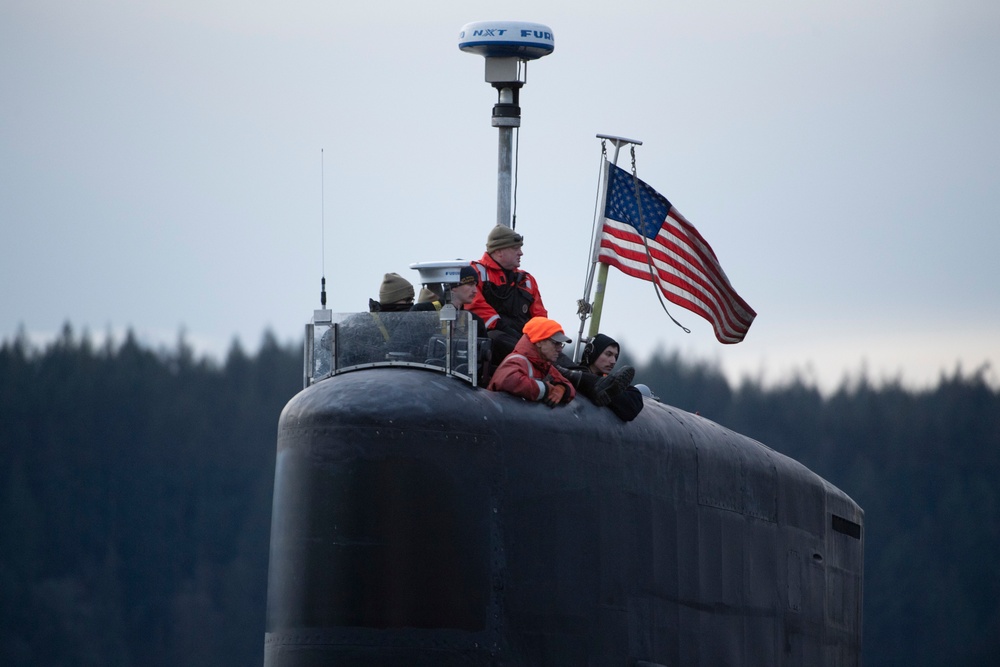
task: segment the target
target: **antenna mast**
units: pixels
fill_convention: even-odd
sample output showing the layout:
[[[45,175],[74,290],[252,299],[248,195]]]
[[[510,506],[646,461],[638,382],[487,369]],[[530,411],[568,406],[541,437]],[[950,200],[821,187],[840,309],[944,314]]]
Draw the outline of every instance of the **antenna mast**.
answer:
[[[486,60],[485,81],[498,90],[498,100],[493,109],[491,125],[499,130],[498,152],[497,224],[511,228],[512,175],[513,167],[513,129],[520,127],[519,90],[525,84],[527,61],[540,58],[554,51],[554,37],[551,29],[543,24],[506,21],[483,21],[466,24],[460,31],[459,48],[463,51],[484,56]]]

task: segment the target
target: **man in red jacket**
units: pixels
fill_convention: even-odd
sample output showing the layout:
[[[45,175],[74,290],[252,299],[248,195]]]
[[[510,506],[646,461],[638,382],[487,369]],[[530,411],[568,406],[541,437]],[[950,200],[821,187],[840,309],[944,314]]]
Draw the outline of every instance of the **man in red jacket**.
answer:
[[[543,401],[550,407],[570,402],[575,396],[575,390],[571,382],[562,375],[554,364],[565,344],[571,342],[558,323],[544,317],[534,317],[523,326],[524,333],[513,350],[496,369],[488,386],[489,390],[506,392],[533,401]]]
[[[486,245],[486,251],[480,260],[471,262],[479,276],[479,292],[468,308],[486,323],[489,337],[493,340],[493,362],[497,363],[510,353],[521,337],[523,325],[533,317],[547,317],[547,311],[544,306],[536,281],[530,273],[519,270],[522,253],[523,237],[506,226],[497,224],[489,234]]]

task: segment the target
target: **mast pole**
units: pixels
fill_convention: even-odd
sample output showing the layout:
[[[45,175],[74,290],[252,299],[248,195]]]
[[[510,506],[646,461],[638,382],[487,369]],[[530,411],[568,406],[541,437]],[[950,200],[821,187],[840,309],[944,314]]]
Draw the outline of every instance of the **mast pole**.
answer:
[[[520,126],[520,109],[517,103],[517,88],[512,88],[510,82],[498,86],[498,102],[494,107],[491,124],[498,129],[498,168],[497,191],[497,224],[511,228],[512,210],[513,129]]]
[[[485,81],[498,90],[498,100],[493,108],[491,126],[498,128],[497,226],[513,227],[512,195],[513,177],[514,128],[520,127],[519,91],[526,81],[527,62],[546,56],[554,51],[554,36],[550,27],[541,24],[513,21],[481,21],[464,24],[459,33],[459,50],[485,57]]]
[[[585,286],[584,301],[589,297],[591,288],[594,280],[595,268],[597,273],[597,281],[590,316],[590,324],[587,337],[591,339],[599,333],[600,322],[608,273],[608,265],[597,261],[600,246],[601,232],[599,228],[594,237],[594,243],[591,256],[591,261]],[[612,164],[617,165],[620,150],[622,146],[631,144],[642,145],[642,141],[615,136],[598,134],[597,138],[612,142],[614,148]],[[600,188],[601,192],[597,214],[603,220],[606,202],[607,164],[602,164]],[[582,313],[579,333],[574,351],[574,361],[579,362],[582,348],[583,334],[587,317],[587,313]]]

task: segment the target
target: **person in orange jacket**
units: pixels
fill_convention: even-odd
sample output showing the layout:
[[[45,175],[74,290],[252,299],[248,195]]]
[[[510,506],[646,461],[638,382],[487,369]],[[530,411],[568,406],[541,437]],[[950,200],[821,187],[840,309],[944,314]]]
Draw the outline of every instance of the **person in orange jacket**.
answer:
[[[526,322],[533,317],[548,317],[535,279],[530,273],[519,270],[522,254],[523,237],[506,226],[496,225],[489,234],[486,245],[486,251],[480,260],[471,262],[479,276],[479,292],[468,308],[486,323],[489,337],[493,340],[493,359],[496,364],[511,352],[520,339]]]
[[[523,326],[524,333],[512,352],[499,364],[488,385],[489,390],[506,392],[531,401],[541,401],[550,407],[568,403],[574,398],[576,393],[572,383],[554,366],[564,345],[572,341],[565,335],[561,326],[554,321],[544,317],[534,317]]]

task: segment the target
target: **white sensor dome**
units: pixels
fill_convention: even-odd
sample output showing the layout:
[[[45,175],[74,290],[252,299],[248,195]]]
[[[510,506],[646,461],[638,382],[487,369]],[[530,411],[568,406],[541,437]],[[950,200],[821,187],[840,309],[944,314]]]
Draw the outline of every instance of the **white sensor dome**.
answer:
[[[540,58],[549,54],[554,50],[554,36],[552,30],[547,26],[535,23],[508,21],[482,21],[469,23],[462,27],[459,36],[459,48],[463,51],[480,55],[489,58],[497,57],[501,58],[514,57],[524,60],[530,60]]]

